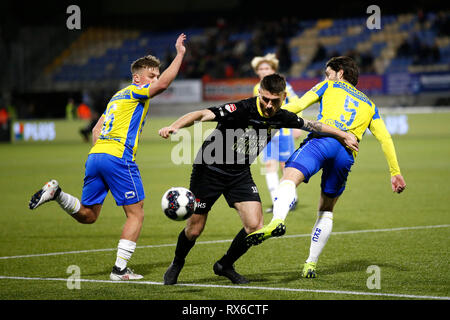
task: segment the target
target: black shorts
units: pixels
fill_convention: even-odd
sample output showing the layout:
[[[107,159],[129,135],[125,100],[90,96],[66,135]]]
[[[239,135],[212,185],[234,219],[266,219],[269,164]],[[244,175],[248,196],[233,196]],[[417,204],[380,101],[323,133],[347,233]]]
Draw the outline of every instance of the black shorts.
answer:
[[[258,190],[253,180],[250,169],[244,171],[238,175],[230,175],[218,172],[203,165],[194,165],[191,175],[190,185],[190,189],[196,197],[197,205],[195,213],[198,214],[204,214],[208,213],[213,205],[222,194],[223,194],[229,206],[233,209],[236,202],[253,201],[261,202]]]

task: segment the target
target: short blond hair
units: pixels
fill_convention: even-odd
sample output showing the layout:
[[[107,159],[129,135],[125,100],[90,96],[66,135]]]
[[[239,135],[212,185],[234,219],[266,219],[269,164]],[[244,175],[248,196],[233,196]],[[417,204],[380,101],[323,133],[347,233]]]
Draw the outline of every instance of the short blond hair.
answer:
[[[264,56],[261,57],[261,56],[254,57],[251,62],[251,65],[255,72],[256,72],[258,68],[261,63],[267,63],[272,67],[274,71],[278,71],[279,61],[274,53],[269,53]]]
[[[131,73],[133,74],[144,68],[159,68],[161,64],[159,59],[151,55],[147,55],[138,59],[131,64]]]

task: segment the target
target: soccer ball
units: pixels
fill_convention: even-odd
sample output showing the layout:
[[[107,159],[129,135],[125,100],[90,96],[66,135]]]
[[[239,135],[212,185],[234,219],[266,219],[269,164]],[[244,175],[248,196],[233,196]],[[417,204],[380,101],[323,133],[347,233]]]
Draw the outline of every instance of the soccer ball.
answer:
[[[162,208],[166,216],[173,220],[180,221],[188,219],[194,212],[196,207],[196,200],[194,194],[189,190],[183,187],[173,187],[166,191],[162,198],[161,203]]]

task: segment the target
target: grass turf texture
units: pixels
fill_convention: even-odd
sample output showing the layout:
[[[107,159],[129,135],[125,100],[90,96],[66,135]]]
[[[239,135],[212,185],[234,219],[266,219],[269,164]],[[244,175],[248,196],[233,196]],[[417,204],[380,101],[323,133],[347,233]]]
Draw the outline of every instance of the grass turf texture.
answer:
[[[69,290],[65,281],[70,275],[66,271],[69,265],[77,265],[81,271],[81,278],[88,280],[107,280],[115,259],[116,248],[125,219],[122,208],[116,206],[111,194],[107,195],[100,218],[93,225],[81,225],[62,211],[56,203],[49,203],[32,212],[28,208],[29,197],[49,179],[57,179],[65,191],[81,198],[84,165],[90,145],[82,142],[78,134],[79,122],[57,122],[56,126],[65,128],[58,142],[1,144],[0,193],[0,257],[111,248],[107,251],[76,253],[61,255],[0,259],[0,276],[63,279],[59,281],[0,279],[0,299],[73,299],[146,299],[157,300],[238,299],[243,300],[266,299],[274,300],[329,299],[413,299],[407,296],[371,295],[356,295],[351,292],[450,297],[450,271],[449,262],[450,228],[446,226],[437,228],[342,234],[338,232],[450,224],[449,204],[450,156],[450,113],[408,115],[409,131],[407,135],[394,137],[399,162],[407,184],[407,190],[402,195],[392,194],[387,166],[379,144],[373,136],[366,135],[360,145],[360,152],[348,180],[346,190],[335,208],[333,233],[318,262],[318,279],[301,279],[299,275],[309,250],[309,234],[315,221],[319,194],[320,173],[313,177],[310,182],[299,187],[299,207],[287,217],[287,232],[284,238],[270,240],[249,250],[235,265],[236,269],[251,281],[250,286],[281,289],[273,290],[239,289],[225,278],[214,275],[212,265],[224,254],[233,238],[242,226],[237,214],[221,197],[209,215],[206,228],[189,255],[178,282],[194,286],[162,286],[162,278],[173,257],[177,236],[186,223],[172,221],[165,217],[160,207],[161,196],[171,186],[189,187],[190,165],[174,165],[171,161],[171,150],[178,143],[157,137],[158,129],[174,120],[165,118],[150,119],[144,130],[136,160],[140,169],[147,197],[144,206],[146,217],[138,246],[129,266],[153,284],[140,284],[96,282],[80,282],[81,290]],[[259,188],[264,208],[270,205],[270,199],[261,170],[261,163],[252,166],[253,177]],[[370,265],[377,265],[381,271],[381,289],[367,289],[367,278],[372,275],[365,271]],[[266,224],[271,218],[271,214],[264,214]],[[281,288],[307,290],[303,291],[288,291]]]

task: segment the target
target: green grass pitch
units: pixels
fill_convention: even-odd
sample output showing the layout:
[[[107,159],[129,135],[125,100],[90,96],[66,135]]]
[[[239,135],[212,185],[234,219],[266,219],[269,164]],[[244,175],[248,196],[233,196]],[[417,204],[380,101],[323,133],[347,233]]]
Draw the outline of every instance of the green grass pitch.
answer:
[[[173,165],[170,154],[177,142],[162,139],[156,134],[159,128],[170,123],[174,119],[163,118],[149,119],[143,132],[137,158],[147,196],[145,203],[146,218],[138,245],[129,266],[144,276],[143,283],[109,283],[109,274],[115,260],[116,248],[125,218],[122,208],[116,206],[112,196],[108,195],[98,221],[91,225],[81,225],[71,218],[54,203],[49,203],[32,212],[28,207],[29,197],[49,179],[57,179],[65,192],[81,197],[84,165],[90,145],[82,142],[78,134],[79,122],[56,124],[64,128],[63,140],[54,143],[0,144],[0,300],[39,300],[109,300],[113,299],[138,300],[299,300],[427,299],[449,298],[450,294],[450,124],[450,113],[408,115],[409,131],[407,135],[393,136],[401,169],[407,183],[407,190],[402,195],[392,194],[387,165],[380,146],[373,136],[366,135],[360,145],[360,151],[349,177],[346,190],[335,208],[333,233],[319,261],[317,279],[303,279],[299,277],[302,265],[308,254],[310,233],[315,220],[319,195],[320,173],[313,177],[309,184],[302,184],[299,189],[299,207],[287,217],[287,232],[284,237],[270,240],[249,250],[234,266],[252,282],[246,286],[232,285],[227,279],[214,275],[212,266],[226,251],[232,239],[242,226],[237,214],[221,197],[211,211],[205,230],[190,254],[176,286],[162,286],[162,277],[173,257],[177,236],[186,223],[172,221],[165,217],[160,207],[161,196],[170,186],[189,186],[190,165]],[[259,162],[252,166],[254,179],[259,188],[265,209],[269,204],[269,196]],[[66,272],[71,265],[78,266],[82,281],[79,288],[69,288],[73,274]],[[369,266],[378,266],[380,289],[369,288],[367,284],[373,274],[367,272]],[[271,214],[264,214],[265,222],[271,221]]]

